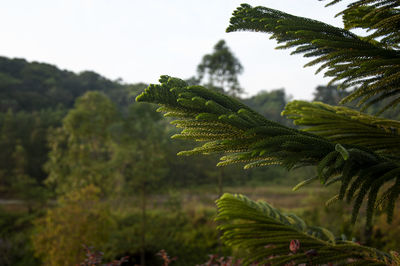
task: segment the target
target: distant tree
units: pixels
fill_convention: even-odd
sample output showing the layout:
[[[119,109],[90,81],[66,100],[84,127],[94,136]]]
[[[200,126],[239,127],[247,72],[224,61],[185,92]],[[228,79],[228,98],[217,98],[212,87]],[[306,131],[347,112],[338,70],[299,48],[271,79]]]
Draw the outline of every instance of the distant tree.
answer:
[[[15,147],[15,150],[13,154],[11,159],[14,160],[14,170],[12,174],[12,181],[10,187],[15,194],[21,199],[25,200],[25,205],[27,206],[29,214],[33,212],[35,206],[39,205],[43,205],[47,197],[47,192],[44,187],[40,185],[38,181],[28,175],[27,171],[28,161],[29,157],[28,157],[27,153],[22,145],[18,143]]]
[[[49,142],[51,150],[49,154],[49,160],[46,164],[45,167],[49,174],[46,183],[55,187],[59,193],[64,193],[74,189],[81,188],[91,184],[98,186],[104,193],[112,193],[114,181],[112,178],[114,170],[111,165],[112,149],[110,130],[111,125],[118,122],[120,118],[115,106],[102,92],[88,92],[77,100],[74,109],[70,110],[66,117],[64,118],[62,127],[54,130],[49,138]]]
[[[122,112],[118,112],[116,107],[107,96],[100,92],[88,92],[78,99],[74,109],[70,110],[63,122],[62,127],[55,129],[50,136],[51,149],[46,167],[50,177],[45,181],[54,188],[58,193],[63,194],[92,184],[101,189],[102,196],[115,196],[135,192],[139,199],[142,215],[141,245],[143,254],[145,250],[146,218],[146,209],[148,196],[156,190],[160,181],[167,171],[164,162],[163,141],[166,137],[164,124],[157,123],[161,118],[160,114],[156,113],[151,105],[132,104]],[[146,262],[142,255],[142,266]]]
[[[242,100],[244,103],[265,117],[271,120],[281,123],[288,124],[288,120],[282,117],[281,113],[286,105],[288,101],[288,97],[283,89],[279,89],[277,90],[273,90],[269,92],[265,91],[261,91],[256,95],[249,98],[243,99]]]
[[[184,81],[187,82],[188,85],[200,85],[201,81],[201,79],[199,77],[193,76],[189,78]]]
[[[166,139],[165,125],[159,123],[161,115],[155,112],[153,106],[149,105],[143,105],[135,103],[130,106],[127,114],[121,121],[121,123],[114,125],[112,130],[114,151],[111,162],[118,176],[115,180],[121,180],[125,188],[125,192],[130,192],[135,191],[139,198],[141,213],[141,229],[140,238],[141,256],[140,261],[143,266],[146,264],[145,259],[146,241],[147,221],[147,208],[149,196],[160,188],[159,185],[167,172],[167,168],[165,164],[165,154],[163,144],[165,137]]]
[[[214,51],[210,54],[206,54],[197,68],[198,76],[200,81],[204,79],[207,75],[208,79],[208,84],[206,85],[217,90],[219,88],[225,91],[230,95],[235,96],[239,96],[243,91],[240,87],[238,79],[238,75],[243,72],[243,68],[241,64],[231,51],[224,40],[220,40],[214,47]]]
[[[7,113],[0,113],[0,190],[4,189],[3,193],[11,194],[17,192],[11,187],[15,187],[16,175],[23,172],[27,176],[35,183],[42,186],[42,181],[45,179],[46,175],[42,168],[43,164],[47,161],[47,154],[49,150],[46,144],[47,140],[47,132],[48,128],[58,126],[65,112],[61,109],[57,110],[45,110],[29,113],[23,111],[13,112],[10,108]]]
[[[68,71],[59,69],[55,66],[49,64],[34,62],[28,62],[23,59],[11,59],[0,56],[0,112],[6,112],[11,108],[14,112],[23,111],[31,112],[50,108],[54,109],[60,106],[67,108],[72,108],[76,98],[81,96],[88,91],[101,91],[106,94],[116,103],[126,106],[129,92],[132,87],[138,86],[143,87],[142,83],[129,85],[110,80],[92,71],[84,71],[78,74]]]
[[[317,86],[314,93],[313,94],[314,96],[313,101],[318,101],[332,105],[338,105],[341,99],[342,99],[350,94],[346,91],[338,89],[338,86],[333,85],[330,85],[326,86]]]
[[[47,210],[46,214],[35,221],[35,231],[32,237],[33,244],[36,256],[40,257],[45,265],[52,265],[63,266],[76,265],[85,259],[85,251],[82,245],[92,246],[103,249],[105,244],[109,239],[111,232],[115,225],[110,212],[110,208],[107,204],[100,202],[101,190],[93,185],[90,185],[68,193],[59,199],[55,208]]]

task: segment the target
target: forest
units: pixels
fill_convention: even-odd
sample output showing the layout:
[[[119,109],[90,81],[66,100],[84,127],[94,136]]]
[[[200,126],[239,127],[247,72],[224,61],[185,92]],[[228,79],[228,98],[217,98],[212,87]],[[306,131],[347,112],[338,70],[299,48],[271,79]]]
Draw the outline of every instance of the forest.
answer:
[[[388,0],[382,1],[362,0],[344,9],[345,30],[275,10],[243,4],[233,14],[227,31],[263,31],[276,39],[283,49],[292,48],[308,57],[318,57],[311,64],[321,63],[334,82],[315,87],[312,101],[293,101],[283,88],[264,90],[253,96],[247,96],[238,79],[244,68],[224,40],[217,41],[212,51],[204,56],[191,77],[176,78],[164,75],[158,82],[129,84],[121,80],[111,80],[91,71],[76,73],[48,64],[16,58],[0,57],[0,265],[345,265],[400,265],[400,238],[398,209],[399,177],[398,141],[400,113],[398,109],[398,46],[399,4]],[[348,32],[353,28],[375,29],[370,36],[360,37]]]

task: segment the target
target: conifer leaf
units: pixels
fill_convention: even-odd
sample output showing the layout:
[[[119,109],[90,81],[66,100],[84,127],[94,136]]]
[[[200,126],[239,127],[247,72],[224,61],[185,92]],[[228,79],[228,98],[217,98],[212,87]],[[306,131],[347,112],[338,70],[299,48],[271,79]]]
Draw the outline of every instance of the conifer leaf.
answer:
[[[296,191],[302,187],[306,185],[311,183],[317,179],[318,179],[318,176],[316,176],[311,178],[310,178],[299,183],[294,187],[293,186],[292,191]]]
[[[341,145],[346,144],[353,144],[364,147],[379,154],[389,156],[400,157],[400,121],[382,118],[360,112],[344,106],[333,106],[319,102],[294,101],[287,104],[282,114],[293,120],[296,125],[300,125],[306,127],[304,130],[324,137],[334,142],[340,142]]]
[[[244,258],[244,266],[253,263],[279,265],[290,262],[296,265],[303,263],[311,263],[315,265],[332,263],[344,265],[350,262],[358,262],[362,265],[386,265],[396,261],[398,257],[348,241],[337,241],[331,232],[324,228],[307,226],[305,222],[297,216],[283,213],[264,202],[255,202],[242,195],[234,195],[225,193],[217,202],[218,212],[216,219],[221,223],[218,228],[223,232],[222,238],[226,244],[247,251]]]
[[[341,145],[339,143],[335,145],[335,150],[339,152],[342,156],[344,160],[348,160],[349,156],[349,152]]]

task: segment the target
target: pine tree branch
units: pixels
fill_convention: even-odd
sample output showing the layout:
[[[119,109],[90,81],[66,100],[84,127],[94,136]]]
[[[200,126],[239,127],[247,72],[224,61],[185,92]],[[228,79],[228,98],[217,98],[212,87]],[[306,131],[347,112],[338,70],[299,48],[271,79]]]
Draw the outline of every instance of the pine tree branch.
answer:
[[[243,3],[233,14],[226,32],[241,31],[253,31],[269,33],[272,39],[276,39],[279,44],[278,49],[298,48],[292,53],[301,53],[306,57],[316,57],[305,66],[321,64],[317,72],[325,70],[325,76],[332,78],[331,83],[340,81],[339,88],[343,89],[356,86],[355,90],[343,100],[343,104],[364,97],[360,104],[367,104],[378,97],[386,98],[400,93],[400,51],[388,47],[387,43],[380,42],[370,38],[360,37],[345,29],[338,28],[315,20],[295,16],[276,10],[263,7],[253,7]],[[400,20],[400,16],[395,14],[387,18],[387,23],[376,25],[383,29],[385,24],[391,24],[395,18]],[[394,31],[392,26],[392,33],[398,38],[398,30]],[[400,100],[389,106],[393,107],[400,103]],[[389,32],[381,30],[386,37]],[[354,15],[348,15],[346,19],[350,19]],[[386,95],[389,90],[392,95]]]
[[[246,251],[244,262],[245,266],[252,263],[272,265],[283,265],[288,262],[297,265],[301,263],[309,263],[313,265],[335,263],[342,265],[352,262],[362,265],[388,265],[396,262],[396,257],[373,248],[365,247],[349,241],[336,240],[332,233],[324,228],[307,226],[305,222],[295,215],[282,213],[265,202],[255,202],[242,195],[225,194],[217,201],[218,213],[216,220],[222,223],[219,228],[223,233],[222,239],[229,245]]]
[[[388,214],[388,220],[391,220],[394,208],[393,202],[398,198],[400,191],[400,166],[397,161],[386,154],[382,155],[372,149],[376,145],[377,151],[391,148],[384,145],[373,144],[369,147],[366,139],[360,144],[346,143],[352,140],[344,138],[343,142],[339,142],[335,137],[350,134],[351,126],[355,126],[360,130],[354,134],[369,130],[371,135],[380,133],[387,136],[384,130],[370,129],[367,124],[363,124],[363,120],[376,122],[378,126],[390,131],[392,127],[398,128],[397,122],[363,116],[351,123],[345,115],[336,113],[336,109],[327,105],[309,104],[314,108],[321,108],[314,112],[317,117],[320,113],[319,119],[345,119],[346,122],[330,135],[328,130],[326,137],[287,127],[266,119],[238,101],[225,95],[210,91],[200,86],[189,86],[180,79],[162,76],[160,80],[161,85],[150,85],[142,94],[137,97],[137,101],[145,101],[161,105],[159,110],[178,119],[171,123],[184,130],[173,137],[189,139],[205,142],[202,146],[197,147],[192,150],[180,152],[179,155],[205,154],[216,153],[224,155],[218,165],[222,166],[235,163],[244,163],[246,168],[275,165],[281,165],[289,169],[296,167],[311,165],[317,166],[319,181],[326,185],[341,181],[338,199],[354,202],[353,211],[353,222],[356,218],[363,202],[367,200],[367,220],[370,224],[377,201],[382,203]],[[386,196],[382,198],[379,190],[383,187],[387,189],[381,194]],[[345,109],[348,116],[353,113]],[[312,122],[307,120],[309,126]],[[292,111],[293,117],[296,111]],[[389,144],[383,140],[383,144]]]
[[[380,38],[379,43],[386,45],[386,48],[399,49],[400,37],[398,33],[400,29],[400,11],[398,8],[400,5],[399,1],[395,0],[359,0],[348,4],[346,9],[336,15],[336,16],[343,15],[343,21],[346,29],[362,28],[372,33],[365,38],[371,41]],[[335,4],[341,0],[329,2],[326,6]]]
[[[335,143],[348,144],[352,144],[364,147],[380,155],[395,158],[400,158],[400,123],[399,121],[382,118],[370,115],[342,106],[333,106],[319,102],[293,101],[287,104],[282,114],[288,118],[294,120],[294,124],[307,127],[304,130],[324,137]]]

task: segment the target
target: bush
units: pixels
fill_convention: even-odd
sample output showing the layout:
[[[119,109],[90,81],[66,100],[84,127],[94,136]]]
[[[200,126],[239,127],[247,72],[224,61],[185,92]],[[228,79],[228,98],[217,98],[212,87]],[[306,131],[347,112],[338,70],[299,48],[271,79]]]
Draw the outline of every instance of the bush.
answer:
[[[105,203],[100,202],[99,196],[100,190],[92,184],[82,189],[72,192],[61,198],[58,202],[56,207],[48,210],[44,217],[40,218],[35,221],[36,232],[32,236],[33,243],[36,256],[40,257],[45,265],[74,265],[84,260],[85,256],[85,251],[82,246],[83,244],[101,249],[108,240],[115,224],[110,213],[109,208]]]

